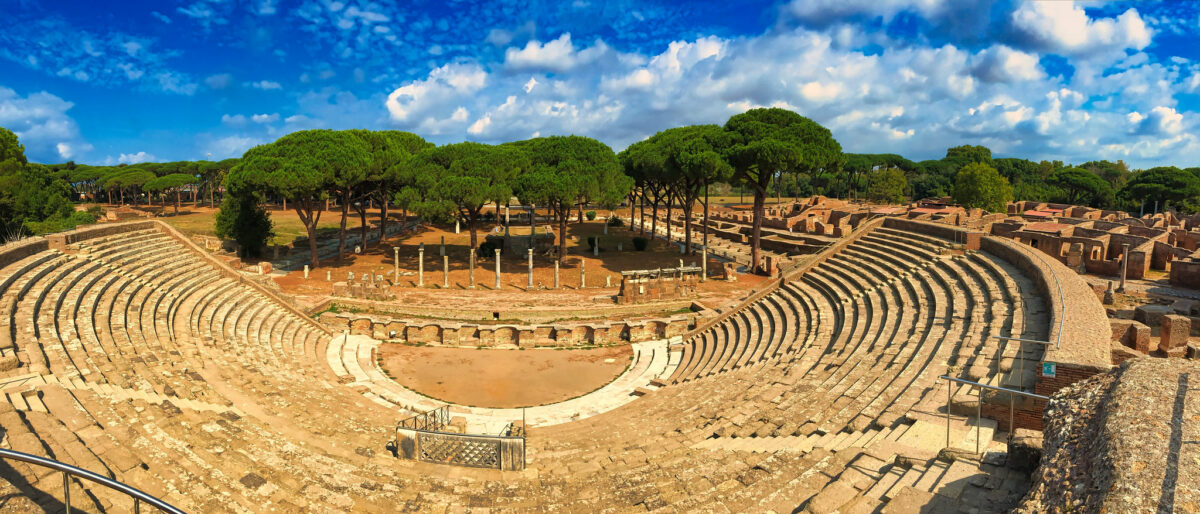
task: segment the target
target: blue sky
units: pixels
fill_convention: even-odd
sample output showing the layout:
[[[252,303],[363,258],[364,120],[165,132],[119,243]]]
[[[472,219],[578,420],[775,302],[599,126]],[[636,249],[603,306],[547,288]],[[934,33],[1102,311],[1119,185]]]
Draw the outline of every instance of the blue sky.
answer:
[[[352,0],[214,0],[93,2],[0,0],[0,125],[17,131],[32,161],[107,163],[226,158],[295,130],[310,128],[406,129],[439,143],[473,140],[493,143],[553,134],[587,134],[618,149],[668,127],[699,123],[723,123],[729,116],[757,106],[788,107],[829,127],[847,152],[898,152],[913,159],[939,158],[953,144],[984,144],[998,155],[1082,162],[1095,159],[1123,160],[1135,167],[1200,164],[1200,2],[1023,2],[1004,0],[814,0],[787,2],[636,2],[585,0],[554,2],[363,2]]]

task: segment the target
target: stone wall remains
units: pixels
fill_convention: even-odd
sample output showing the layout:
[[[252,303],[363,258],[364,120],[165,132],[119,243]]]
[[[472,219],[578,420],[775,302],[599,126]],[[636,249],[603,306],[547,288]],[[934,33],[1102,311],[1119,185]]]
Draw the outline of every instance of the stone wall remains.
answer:
[[[660,340],[682,336],[692,325],[692,317],[683,315],[660,319],[595,323],[559,323],[540,325],[481,324],[433,320],[398,319],[364,314],[326,312],[319,317],[320,323],[336,331],[348,330],[352,335],[366,335],[378,340],[392,340],[404,342],[453,346],[515,346],[522,347],[551,346],[556,347],[599,346]]]

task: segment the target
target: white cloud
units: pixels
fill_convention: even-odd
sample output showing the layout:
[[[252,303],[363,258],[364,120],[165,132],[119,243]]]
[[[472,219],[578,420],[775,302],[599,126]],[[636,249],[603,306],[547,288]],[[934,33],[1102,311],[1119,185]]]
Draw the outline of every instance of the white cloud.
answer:
[[[415,123],[433,128],[446,125],[438,122],[439,117],[452,121],[465,121],[456,118],[461,105],[449,106],[445,104],[446,100],[454,98],[469,98],[481,89],[487,82],[488,74],[478,64],[447,64],[432,71],[426,79],[414,81],[397,88],[389,94],[385,105],[393,121],[401,123]]]
[[[251,120],[256,123],[263,124],[272,123],[276,122],[280,119],[280,115],[277,113],[272,113],[270,114],[256,114],[251,116]]]
[[[225,89],[231,85],[233,80],[232,75],[225,73],[220,74],[215,74],[205,78],[205,83],[210,89],[219,90]]]
[[[232,135],[212,140],[202,145],[202,149],[207,159],[218,160],[242,156],[246,150],[266,142],[265,140],[253,137],[238,135]]]
[[[491,115],[488,113],[471,124],[467,129],[467,133],[476,136],[483,134],[491,124]]]
[[[1126,49],[1142,49],[1149,45],[1154,33],[1146,24],[1136,9],[1129,9],[1115,18],[1091,19],[1083,8],[1072,1],[1031,1],[1022,3],[1012,14],[1013,27],[1023,33],[1044,49],[1080,56],[1117,52]]]
[[[223,124],[233,127],[238,127],[243,126],[247,123],[247,118],[241,114],[231,115],[227,114],[223,114],[221,120]]]
[[[1009,82],[1039,80],[1046,76],[1040,65],[1038,56],[1019,51],[1003,45],[987,48],[976,57],[977,62],[973,68],[973,74],[982,80],[990,82]]]
[[[116,161],[119,163],[132,164],[136,164],[146,162],[152,162],[156,160],[155,156],[144,151],[139,151],[139,152],[132,154],[121,153]]]
[[[14,90],[0,86],[0,125],[13,131],[25,148],[27,159],[36,162],[56,162],[80,157],[92,150],[93,146],[81,137],[77,122],[67,113],[75,104],[44,91],[21,97]]]
[[[784,13],[804,21],[820,24],[825,24],[841,19],[864,15],[872,17],[881,16],[888,22],[897,14],[903,11],[913,11],[927,18],[937,17],[946,7],[947,1],[943,0],[793,0],[784,7]]]
[[[525,83],[523,87],[524,90],[528,95],[538,83],[538,82],[535,78],[531,76],[528,82]]]
[[[531,69],[555,71],[560,72],[569,70],[576,65],[576,52],[569,33],[564,33],[557,39],[544,43],[537,41],[529,41],[523,49],[508,48],[505,53],[505,66],[510,69],[517,70]]]
[[[277,82],[265,80],[250,83],[251,87],[262,90],[278,90],[282,88],[281,84]]]
[[[821,102],[827,101],[835,98],[841,94],[843,90],[842,84],[836,83],[824,84],[818,81],[813,81],[803,84],[800,88],[800,92],[806,99]]]

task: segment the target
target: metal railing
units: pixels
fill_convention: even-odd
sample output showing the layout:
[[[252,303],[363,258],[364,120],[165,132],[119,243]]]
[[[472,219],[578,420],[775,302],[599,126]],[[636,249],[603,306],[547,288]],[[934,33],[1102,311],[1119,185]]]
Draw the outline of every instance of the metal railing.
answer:
[[[15,460],[55,470],[61,472],[63,483],[63,498],[66,513],[70,514],[72,510],[71,505],[70,487],[71,477],[87,480],[104,486],[122,493],[133,498],[134,502],[132,512],[140,513],[141,503],[144,502],[164,512],[175,514],[183,514],[183,511],[157,498],[128,485],[90,471],[58,461],[12,450],[0,449],[0,458]]]
[[[938,378],[947,380],[946,425],[946,447],[950,448],[950,428],[952,388],[953,383],[960,383],[971,387],[1006,392],[1009,396],[1009,431],[1012,432],[1014,428],[1015,412],[1015,395],[1037,399],[1048,400],[1049,397],[998,386],[994,386],[952,377],[946,375],[942,375]],[[982,408],[983,400],[981,391],[977,404],[976,431],[975,441],[976,445],[976,455],[980,454],[980,443],[982,427],[980,421],[982,417]]]
[[[1043,256],[1041,251],[1037,249],[1024,248],[1024,250],[1031,252],[1044,265],[1049,269],[1054,279],[1059,298],[1060,306],[1059,320],[1056,340],[1054,342],[1056,349],[1061,346],[1062,330],[1064,324],[1066,307],[1065,296],[1062,291],[1061,282],[1055,269]],[[1049,341],[1026,340],[1025,342],[1035,342],[1049,344]],[[1025,245],[1018,243],[1014,243],[1019,247],[1025,247]]]
[[[402,429],[406,429],[428,431],[440,431],[449,424],[450,419],[449,412],[449,406],[445,405],[398,421],[396,426],[397,430]]]
[[[1033,343],[1045,346],[1051,345],[1056,343],[1048,341],[1021,338],[1006,336],[993,335],[988,338],[1006,341],[1003,346],[1006,348],[1009,341],[1018,341],[1018,350],[1014,360],[1018,360],[1018,375],[1021,381],[1021,387],[1024,388],[1024,364],[1025,360],[1020,343]],[[1000,372],[999,365],[997,362],[997,372]],[[1043,357],[1045,352],[1043,348]]]

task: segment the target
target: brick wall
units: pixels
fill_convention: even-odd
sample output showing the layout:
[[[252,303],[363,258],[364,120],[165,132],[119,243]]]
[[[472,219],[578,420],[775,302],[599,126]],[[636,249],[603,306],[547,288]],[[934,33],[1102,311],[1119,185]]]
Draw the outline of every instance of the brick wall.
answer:
[[[1091,377],[1106,370],[1072,366],[1067,364],[1059,363],[1056,369],[1056,376],[1052,378],[1043,376],[1039,373],[1035,388],[1035,393],[1041,395],[1048,396],[1069,385]]]
[[[1043,412],[1045,405],[1045,400],[1035,400],[1034,406],[1026,408],[1013,408],[1013,422],[1017,427],[1041,431],[1043,427]],[[1002,404],[985,403],[982,407],[983,416],[998,421],[997,430],[1011,432],[1011,427],[1009,426],[1010,410],[1008,404]]]

